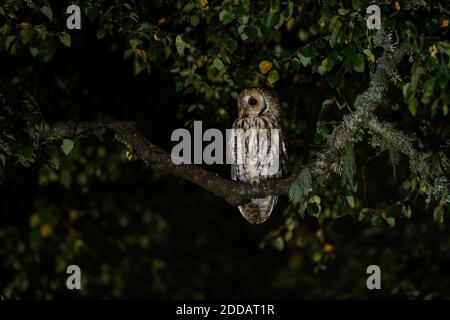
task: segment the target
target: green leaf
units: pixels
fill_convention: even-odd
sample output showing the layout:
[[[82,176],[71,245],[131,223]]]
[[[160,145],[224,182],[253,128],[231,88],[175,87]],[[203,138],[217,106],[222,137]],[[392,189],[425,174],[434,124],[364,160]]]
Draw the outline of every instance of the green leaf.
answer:
[[[361,209],[361,210],[358,217],[358,221],[361,221],[359,222],[363,221],[366,216],[370,211],[370,209],[366,208],[365,208]]]
[[[365,62],[364,55],[360,53],[357,53],[353,58],[353,68],[356,72],[360,72],[360,73],[364,72],[365,67],[364,62]]]
[[[278,24],[280,17],[279,13],[273,12],[266,12],[263,18],[263,23],[267,28],[271,28]]]
[[[96,34],[96,38],[99,40],[103,39],[106,34],[106,32],[105,28],[101,27],[97,30]]]
[[[317,72],[321,75],[322,75],[326,72],[326,68],[322,65],[320,65],[317,70]]]
[[[386,219],[386,223],[392,227],[396,226],[395,225],[395,219],[394,217],[390,217]]]
[[[435,77],[430,79],[426,80],[423,86],[424,93],[423,94],[421,98],[421,102],[424,104],[428,104],[433,93],[434,88],[436,81]]]
[[[189,43],[188,45],[183,39],[183,36],[181,35],[177,35],[175,41],[176,48],[177,52],[180,56],[184,56],[184,50],[189,47]]]
[[[69,34],[65,32],[61,32],[59,35],[59,39],[61,43],[67,47],[70,47],[71,45],[71,38],[70,34]]]
[[[411,96],[412,92],[411,87],[411,83],[405,83],[402,87],[402,92],[405,99],[409,99]]]
[[[295,71],[299,71],[301,67],[301,63],[299,59],[295,58],[294,57],[291,61],[291,65],[294,70]]]
[[[33,33],[32,29],[24,29],[20,32],[20,36],[21,38],[23,43],[25,44],[29,43],[32,38],[33,34]]]
[[[382,224],[382,219],[377,215],[373,215],[371,219],[371,225],[375,227],[377,226],[381,226]]]
[[[223,21],[222,21],[224,25],[226,25],[232,22],[236,17],[234,14],[225,14],[223,18]]]
[[[141,44],[141,41],[137,39],[132,38],[132,39],[129,40],[130,47],[134,50]]]
[[[10,51],[12,55],[16,55],[17,53],[17,42],[15,42],[11,47]]]
[[[408,104],[408,108],[413,117],[415,117],[417,113],[418,101],[416,98],[413,98],[409,100]]]
[[[42,7],[40,11],[51,21],[53,20],[53,13],[51,8],[47,6],[43,6],[45,7]]]
[[[352,0],[352,5],[353,9],[358,10],[359,10],[361,5],[361,1],[359,0]]]
[[[284,241],[282,237],[281,236],[277,236],[279,237],[276,237],[273,243],[274,247],[280,251],[282,251],[284,247]]]
[[[258,30],[257,28],[248,26],[244,28],[244,32],[250,40],[254,40],[257,36],[258,34]]]
[[[341,78],[337,76],[333,75],[328,75],[326,79],[328,84],[332,88],[340,87],[341,83]]]
[[[323,101],[320,112],[319,113],[319,120],[327,113],[330,107],[334,104],[334,100],[332,99],[328,99],[324,101]]]
[[[408,206],[409,207],[404,207],[402,210],[402,212],[406,218],[410,219],[412,214],[412,211],[410,207]]]
[[[72,150],[74,146],[74,144],[72,140],[68,139],[64,139],[62,144],[61,147],[62,150],[66,156],[68,156]]]
[[[207,52],[209,54],[207,55],[213,56],[218,55],[220,52],[220,48],[216,46],[209,48]]]
[[[313,261],[317,263],[319,263],[322,259],[322,252],[320,251],[315,251],[312,256]]]
[[[214,57],[213,63],[214,67],[218,69],[219,70],[225,69],[223,68],[225,67],[223,62],[222,61],[222,60],[217,57],[215,59]]]
[[[346,101],[340,102],[337,98],[336,103],[337,105],[340,110],[341,110],[347,106],[348,106],[348,103]]]
[[[433,211],[433,220],[438,223],[443,223],[444,221],[444,216],[445,212],[443,208],[444,207],[438,206]]]
[[[72,177],[70,171],[67,169],[63,169],[60,176],[60,180],[62,185],[67,188],[70,188],[72,181]]]
[[[39,50],[37,48],[33,47],[29,47],[29,52],[33,55],[31,56],[35,57],[39,54]]]
[[[279,80],[280,77],[278,71],[276,69],[272,69],[268,74],[267,79],[268,84],[271,85],[272,85]]]
[[[302,65],[305,67],[309,64],[310,64],[311,60],[311,58],[309,57],[307,57],[302,54],[300,54],[300,58],[299,58]]]
[[[18,154],[19,160],[23,166],[28,166],[29,164],[34,162],[34,155],[33,151],[31,147],[23,147],[19,149]]]
[[[126,59],[130,57],[134,52],[134,50],[132,49],[128,49],[124,51],[124,56],[123,54],[124,59]]]
[[[11,44],[16,38],[16,36],[12,35],[11,35],[7,37],[5,41],[5,48],[8,50]]]
[[[199,19],[198,15],[192,15],[190,19],[191,25],[195,27],[196,26],[200,23],[200,17]]]
[[[93,7],[92,6],[88,6],[87,8],[86,6],[85,13],[86,15],[90,21],[94,21],[98,14],[97,10]]]
[[[322,123],[317,126],[316,131],[314,136],[313,141],[315,144],[319,144],[324,140],[326,139],[329,133],[327,126]]]
[[[237,49],[238,44],[236,40],[235,39],[232,39],[228,40],[227,44],[227,48],[229,52],[233,54]]]

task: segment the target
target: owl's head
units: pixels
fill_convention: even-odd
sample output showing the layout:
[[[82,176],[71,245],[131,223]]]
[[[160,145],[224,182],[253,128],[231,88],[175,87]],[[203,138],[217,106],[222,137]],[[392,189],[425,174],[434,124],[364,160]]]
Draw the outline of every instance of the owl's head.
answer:
[[[262,88],[247,88],[242,91],[238,97],[238,108],[239,116],[260,116],[265,115],[273,117],[278,117],[279,111],[279,106],[277,98],[271,93],[267,90]]]

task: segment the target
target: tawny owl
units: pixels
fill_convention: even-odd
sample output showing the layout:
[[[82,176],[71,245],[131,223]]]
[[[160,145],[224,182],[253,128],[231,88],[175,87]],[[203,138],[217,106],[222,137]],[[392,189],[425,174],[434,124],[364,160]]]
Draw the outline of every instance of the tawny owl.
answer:
[[[279,116],[280,106],[277,98],[267,90],[260,88],[247,88],[242,91],[238,98],[238,109],[239,117],[234,121],[229,147],[232,158],[231,177],[235,180],[257,184],[263,180],[282,177],[287,158],[285,143],[281,131]],[[242,215],[251,223],[257,224],[262,223],[268,219],[278,199],[278,196],[266,196],[268,197],[251,199],[251,201],[238,207]]]

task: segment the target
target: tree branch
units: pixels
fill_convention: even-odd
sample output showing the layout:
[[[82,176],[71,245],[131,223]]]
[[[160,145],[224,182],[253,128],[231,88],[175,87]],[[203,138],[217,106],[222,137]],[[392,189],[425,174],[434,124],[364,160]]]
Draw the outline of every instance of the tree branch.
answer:
[[[218,175],[198,166],[185,164],[177,165],[173,163],[170,154],[153,144],[138,132],[134,123],[126,121],[87,121],[79,123],[71,122],[63,122],[57,123],[51,127],[48,133],[48,137],[53,140],[57,139],[72,138],[90,133],[97,133],[109,128],[115,132],[115,139],[126,146],[137,159],[143,160],[146,164],[155,169],[168,172],[173,174],[197,185],[217,196],[224,198],[230,205],[238,205],[244,203],[250,199],[271,195],[286,194],[293,181],[293,177],[265,181],[256,186],[223,178]]]
[[[344,116],[343,120],[333,131],[328,137],[326,149],[321,152],[319,152],[315,161],[308,165],[312,175],[326,178],[331,174],[336,172],[332,169],[339,165],[340,160],[347,146],[352,143],[356,142],[356,133],[361,129],[368,129],[371,120],[376,119],[374,112],[384,97],[390,81],[396,74],[396,66],[402,59],[407,51],[407,47],[406,43],[401,44],[398,50],[393,47],[391,37],[382,30],[377,32],[375,39],[375,44],[384,48],[384,54],[377,62],[377,68],[375,72],[371,74],[369,88],[355,98],[354,109],[350,114]]]

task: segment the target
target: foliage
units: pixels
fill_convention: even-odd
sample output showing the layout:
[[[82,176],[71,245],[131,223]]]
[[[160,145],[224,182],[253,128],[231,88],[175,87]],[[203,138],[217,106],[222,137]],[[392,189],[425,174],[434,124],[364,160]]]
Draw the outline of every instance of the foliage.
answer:
[[[367,30],[365,16],[366,0],[338,1],[289,0],[256,1],[242,0],[99,1],[73,0],[82,10],[82,30],[66,30],[68,1],[20,0],[0,3],[0,191],[2,195],[0,228],[1,294],[3,298],[81,296],[64,288],[65,266],[77,262],[86,273],[83,297],[210,297],[265,296],[260,293],[266,278],[274,297],[366,297],[363,280],[351,276],[364,273],[365,266],[375,260],[390,271],[392,280],[381,295],[407,297],[448,297],[448,280],[438,283],[432,278],[445,275],[449,210],[448,184],[450,45],[448,38],[450,12],[446,1],[378,1],[382,11],[383,26],[395,52],[400,41],[407,41],[410,49],[407,61],[403,61],[392,75],[391,87],[377,113],[382,119],[377,136],[357,131],[354,144],[346,146],[339,165],[332,170],[342,178],[312,180],[307,164],[325,146],[334,127],[359,105],[356,96],[366,89],[383,53],[375,32]],[[124,150],[112,144],[107,132],[102,137],[79,140],[50,141],[42,136],[52,121],[121,118],[137,121],[151,140],[170,149],[170,132],[177,127],[189,127],[194,120],[203,120],[209,127],[228,128],[236,116],[235,99],[242,86],[270,86],[278,91],[283,104],[282,123],[289,146],[291,172],[300,174],[290,191],[291,203],[279,202],[276,216],[258,230],[244,223],[237,210],[188,185],[127,159]],[[402,150],[412,147],[421,151],[419,156],[409,159]],[[441,177],[426,185],[422,182],[423,175]],[[382,134],[396,129],[395,139],[389,140]],[[423,270],[431,273],[421,284]],[[326,289],[332,278],[342,279]],[[407,266],[413,262],[419,266],[411,269]],[[424,251],[433,250],[433,259]]]

